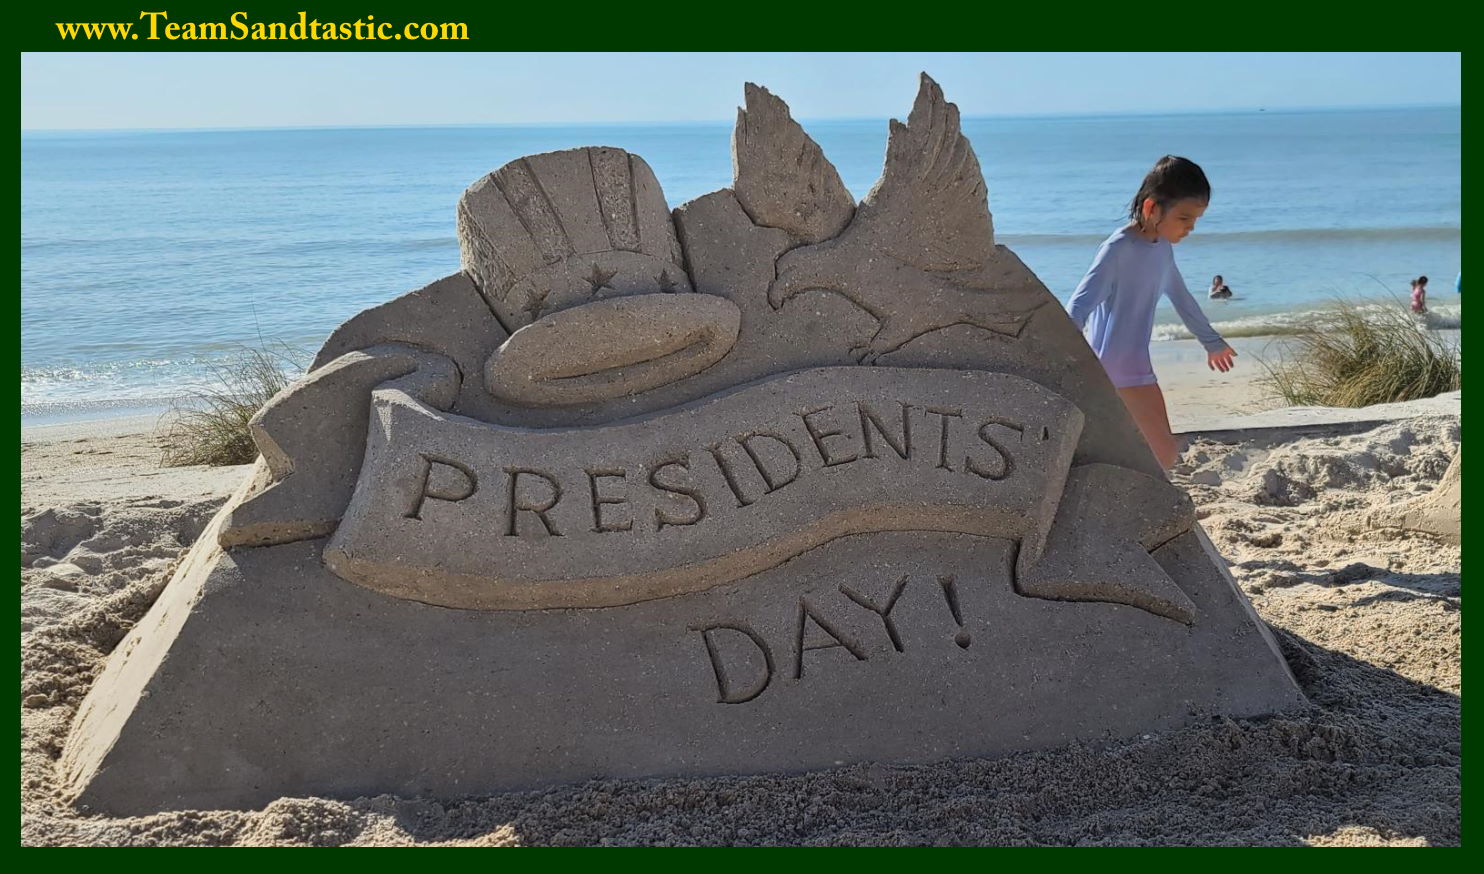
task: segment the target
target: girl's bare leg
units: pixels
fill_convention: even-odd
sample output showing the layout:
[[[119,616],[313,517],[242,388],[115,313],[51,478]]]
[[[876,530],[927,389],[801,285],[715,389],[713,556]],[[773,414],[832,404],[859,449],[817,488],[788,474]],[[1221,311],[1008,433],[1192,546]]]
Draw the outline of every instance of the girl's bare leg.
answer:
[[[1163,469],[1169,470],[1174,464],[1178,455],[1178,444],[1172,433],[1163,394],[1158,384],[1116,389]]]

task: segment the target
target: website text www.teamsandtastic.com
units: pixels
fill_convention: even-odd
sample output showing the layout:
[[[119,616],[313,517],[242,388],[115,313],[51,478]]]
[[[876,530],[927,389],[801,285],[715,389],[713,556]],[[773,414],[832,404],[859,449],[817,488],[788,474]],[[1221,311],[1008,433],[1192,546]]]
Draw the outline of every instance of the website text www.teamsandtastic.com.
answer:
[[[398,24],[379,20],[373,14],[351,21],[321,21],[305,11],[298,12],[295,19],[271,21],[254,20],[248,12],[238,10],[224,20],[206,21],[172,21],[169,11],[141,11],[137,22],[55,22],[60,38],[64,40],[164,40],[325,41],[352,40],[469,40],[467,24],[462,22],[430,22]]]

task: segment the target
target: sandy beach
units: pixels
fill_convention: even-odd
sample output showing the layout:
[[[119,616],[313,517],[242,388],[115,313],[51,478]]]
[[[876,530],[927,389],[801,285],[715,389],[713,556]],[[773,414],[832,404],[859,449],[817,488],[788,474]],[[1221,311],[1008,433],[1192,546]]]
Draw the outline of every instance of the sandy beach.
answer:
[[[329,21],[266,11],[224,19],[44,24],[51,50],[21,52],[21,846],[1461,846],[1461,81],[1459,52],[1237,53],[1183,67],[1177,87],[1107,89],[1108,72],[1148,65],[1140,52],[480,52],[501,29],[477,15]],[[262,52],[113,52],[143,30]],[[319,52],[336,35],[424,51]],[[166,459],[250,463],[166,468]]]
[[[1203,524],[1259,613],[1273,627],[1312,707],[1305,712],[1263,719],[1218,721],[1169,733],[994,759],[957,760],[922,766],[863,765],[807,774],[691,780],[601,781],[531,793],[465,798],[282,798],[258,811],[189,811],[120,819],[83,816],[56,798],[55,763],[75,710],[108,653],[158,596],[179,558],[244,475],[247,467],[161,469],[154,416],[28,427],[22,432],[22,843],[29,845],[449,845],[649,844],[1034,845],[1108,844],[1451,845],[1460,841],[1460,550],[1427,535],[1367,526],[1368,513],[1431,492],[1459,447],[1458,395],[1376,411],[1288,411],[1249,415],[1264,404],[1247,380],[1215,398],[1198,373],[1196,385],[1170,389],[1176,429],[1192,432],[1173,479],[1193,495]]]

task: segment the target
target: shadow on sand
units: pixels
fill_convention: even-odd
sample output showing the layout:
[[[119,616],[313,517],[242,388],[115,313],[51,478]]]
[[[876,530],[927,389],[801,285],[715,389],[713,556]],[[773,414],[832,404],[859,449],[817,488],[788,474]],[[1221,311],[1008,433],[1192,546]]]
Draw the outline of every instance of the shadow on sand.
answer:
[[[489,840],[493,835],[527,844],[1168,845],[1302,845],[1340,833],[1349,839],[1453,845],[1459,842],[1460,698],[1275,628],[1285,655],[1314,706],[1301,713],[1237,721],[1219,717],[1179,731],[1124,741],[1086,744],[998,759],[968,759],[921,766],[860,765],[799,775],[654,781],[601,781],[538,792],[451,801],[363,799],[350,806],[376,808],[418,841]]]

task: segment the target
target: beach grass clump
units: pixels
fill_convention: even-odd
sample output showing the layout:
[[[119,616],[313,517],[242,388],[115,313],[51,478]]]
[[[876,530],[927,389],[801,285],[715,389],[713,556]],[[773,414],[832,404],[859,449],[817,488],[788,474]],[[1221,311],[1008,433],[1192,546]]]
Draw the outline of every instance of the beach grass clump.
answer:
[[[1427,329],[1403,308],[1361,307],[1342,300],[1314,324],[1313,328],[1294,335],[1276,361],[1262,363],[1267,372],[1260,382],[1268,393],[1289,405],[1355,407],[1425,398],[1461,388],[1461,363],[1458,349]]]
[[[287,348],[278,352],[258,348],[244,350],[223,361],[208,366],[211,382],[176,400],[166,417],[168,424],[161,435],[163,467],[200,465],[222,466],[252,463],[259,454],[248,425],[253,415],[292,381],[290,373],[300,369],[295,351]]]

